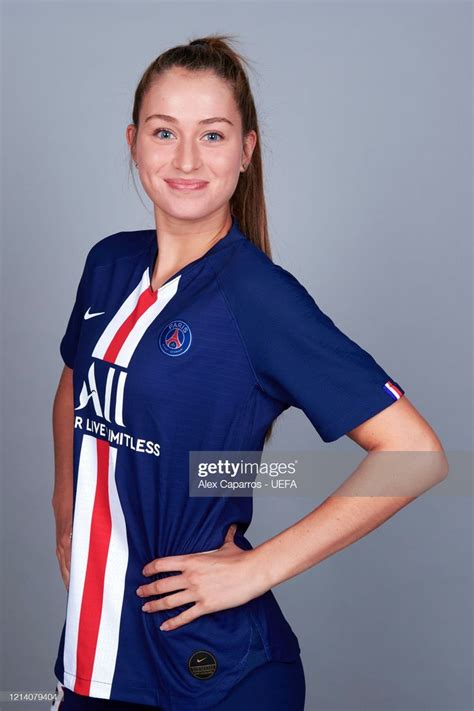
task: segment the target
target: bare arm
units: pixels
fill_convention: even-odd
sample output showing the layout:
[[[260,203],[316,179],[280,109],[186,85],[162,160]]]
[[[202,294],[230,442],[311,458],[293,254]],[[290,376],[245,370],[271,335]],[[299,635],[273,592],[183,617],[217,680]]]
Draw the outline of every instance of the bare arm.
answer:
[[[349,479],[315,509],[295,524],[257,547],[252,552],[256,574],[265,577],[266,588],[274,586],[302,572],[361,538],[380,525],[413,500],[420,494],[445,478],[448,470],[448,464],[440,441],[429,425],[405,396],[403,398],[350,432],[347,436],[370,452]],[[379,483],[391,464],[399,469],[388,473],[403,481],[412,481],[413,485],[404,488],[413,490],[411,495],[370,495],[371,482]],[[431,453],[425,457],[414,456],[405,461],[410,465],[409,471],[403,471],[403,457],[385,460],[371,455],[372,452]],[[365,491],[366,495],[350,496],[351,486]],[[393,488],[390,483],[387,490],[393,494]]]
[[[56,552],[62,577],[67,590],[69,587],[69,579],[71,548],[73,494],[73,424],[74,420],[73,399],[73,370],[67,366],[64,366],[54,400],[52,418],[54,449],[54,467],[55,473],[54,488],[51,501],[54,513],[56,525]]]

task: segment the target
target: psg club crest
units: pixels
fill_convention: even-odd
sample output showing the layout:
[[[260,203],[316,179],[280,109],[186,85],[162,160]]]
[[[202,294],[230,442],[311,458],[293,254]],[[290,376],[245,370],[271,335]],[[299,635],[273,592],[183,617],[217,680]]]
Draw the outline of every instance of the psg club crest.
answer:
[[[190,327],[187,323],[181,320],[174,320],[164,327],[161,332],[159,338],[159,346],[163,353],[170,356],[178,356],[184,354],[190,347],[192,339]]]

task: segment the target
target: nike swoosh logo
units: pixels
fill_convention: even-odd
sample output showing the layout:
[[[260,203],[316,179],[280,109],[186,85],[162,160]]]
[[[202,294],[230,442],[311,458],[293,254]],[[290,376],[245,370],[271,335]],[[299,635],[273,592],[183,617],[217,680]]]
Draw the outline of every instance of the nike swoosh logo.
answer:
[[[84,319],[86,319],[86,320],[94,317],[95,316],[101,315],[105,313],[106,312],[102,312],[90,313],[90,307],[89,307],[84,315]]]
[[[198,662],[196,663],[199,663],[205,660],[205,657],[204,657],[200,659],[195,660]]]

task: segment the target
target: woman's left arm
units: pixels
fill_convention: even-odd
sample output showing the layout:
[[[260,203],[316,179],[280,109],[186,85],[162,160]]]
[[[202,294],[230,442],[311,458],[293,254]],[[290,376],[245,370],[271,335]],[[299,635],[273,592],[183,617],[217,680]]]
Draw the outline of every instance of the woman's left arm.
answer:
[[[346,434],[369,453],[349,478],[319,506],[295,524],[253,549],[244,551],[234,543],[235,523],[228,530],[223,546],[215,551],[156,559],[145,566],[143,576],[162,572],[181,571],[178,575],[140,586],[136,593],[144,598],[154,594],[165,594],[161,599],[147,602],[143,609],[147,612],[170,610],[179,605],[194,602],[193,606],[167,620],[160,626],[161,630],[173,630],[204,614],[241,605],[286,580],[297,575],[359,539],[381,524],[419,495],[446,477],[448,465],[441,443],[433,430],[405,396]],[[402,496],[394,491],[393,482],[400,488],[404,479],[409,483]],[[390,453],[390,459],[376,456]],[[360,496],[360,490],[370,493]]]
[[[355,490],[371,491],[371,482],[375,482],[374,491],[383,491],[383,481],[389,493],[381,495],[350,495],[350,486],[343,485],[305,517],[279,534],[261,544],[252,551],[256,572],[265,577],[265,585],[270,588],[304,571],[351,544],[379,526],[422,493],[447,477],[448,463],[441,443],[431,427],[404,395],[401,399],[346,434],[369,453],[351,477],[352,485],[357,481]],[[398,485],[404,479],[408,484],[404,495],[393,495],[393,475],[398,473],[399,477]],[[392,453],[388,456],[377,457],[378,452]],[[402,465],[403,471],[396,472]]]

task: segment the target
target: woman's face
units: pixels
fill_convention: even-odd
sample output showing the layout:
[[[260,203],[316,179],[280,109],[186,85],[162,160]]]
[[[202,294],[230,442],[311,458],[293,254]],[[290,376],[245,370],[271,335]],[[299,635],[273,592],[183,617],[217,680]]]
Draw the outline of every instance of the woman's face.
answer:
[[[142,104],[133,158],[138,164],[139,175],[144,189],[156,207],[174,218],[195,219],[206,216],[226,206],[235,191],[243,164],[248,165],[256,142],[256,132],[252,131],[243,139],[240,115],[227,83],[210,71],[190,72],[181,68],[174,67],[156,79],[145,96]],[[167,180],[181,180],[207,181],[204,188],[196,190],[188,189],[180,190],[170,185]],[[127,141],[131,147],[135,127],[131,123],[127,128]]]

